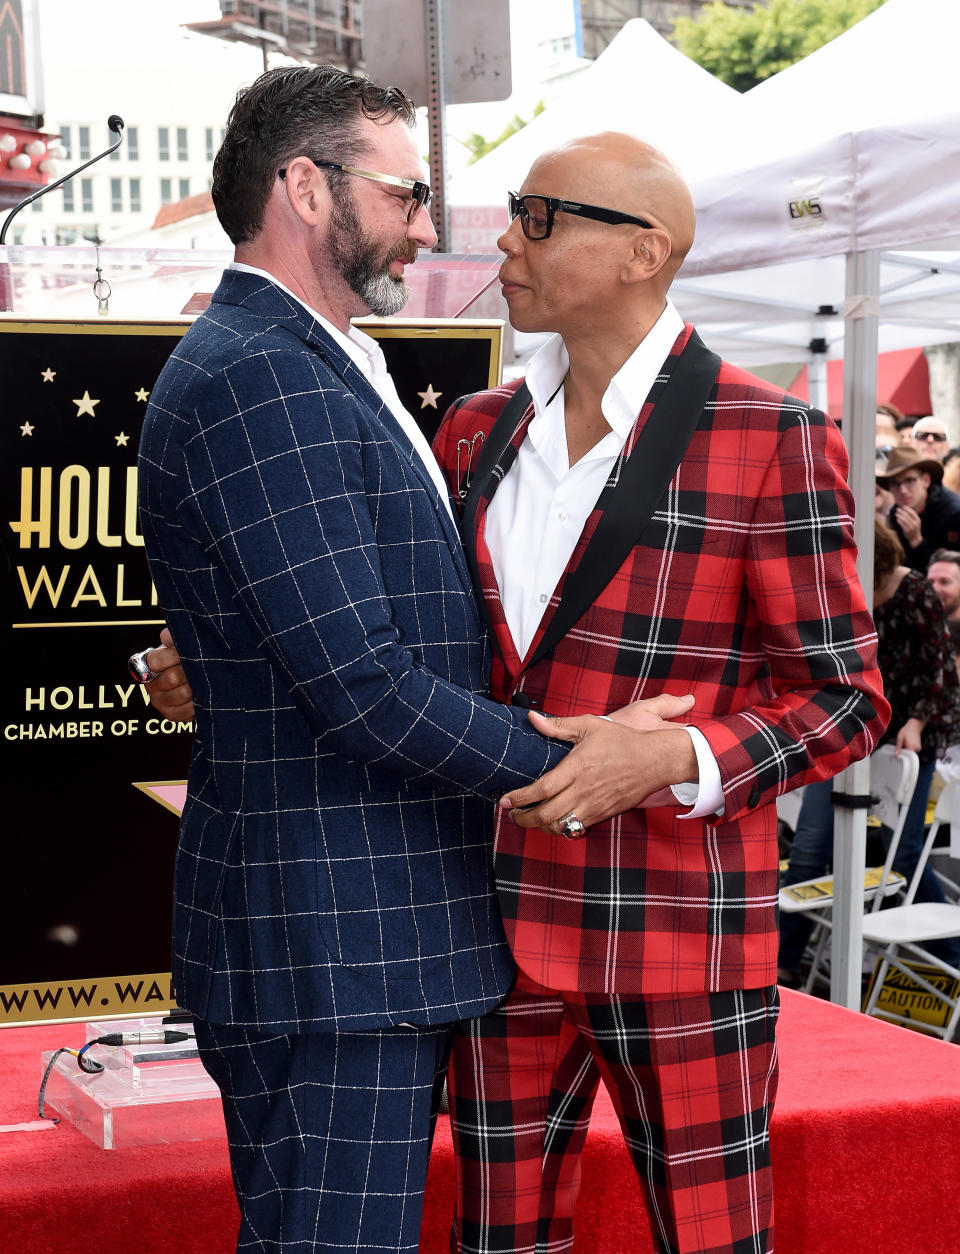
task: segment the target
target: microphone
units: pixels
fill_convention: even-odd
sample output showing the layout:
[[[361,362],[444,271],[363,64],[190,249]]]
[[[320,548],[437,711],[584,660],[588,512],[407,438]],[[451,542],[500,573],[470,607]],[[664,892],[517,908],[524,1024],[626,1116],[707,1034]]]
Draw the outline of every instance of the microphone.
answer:
[[[108,116],[107,123],[109,131],[117,136],[116,140],[102,152],[88,160],[57,180],[40,188],[16,204],[7,216],[0,231],[0,247],[4,244],[9,226],[14,217],[24,208],[49,192],[59,187],[96,162],[114,152],[122,142],[124,125],[123,118],[116,114]]]

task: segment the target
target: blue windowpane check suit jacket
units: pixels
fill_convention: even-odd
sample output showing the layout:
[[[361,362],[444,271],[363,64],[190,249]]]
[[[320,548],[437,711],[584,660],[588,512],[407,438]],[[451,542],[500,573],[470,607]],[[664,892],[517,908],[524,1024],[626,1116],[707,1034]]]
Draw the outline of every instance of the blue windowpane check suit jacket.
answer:
[[[295,1032],[449,1022],[483,1012],[503,997],[513,973],[492,886],[491,798],[544,772],[566,751],[530,731],[524,712],[486,701],[488,651],[456,528],[410,441],[356,365],[297,301],[259,276],[228,270],[211,303],[174,351],[151,396],[140,449],[141,523],[156,588],[195,693],[196,732],[175,875],[174,978],[181,1004],[202,1018],[260,1030]]]

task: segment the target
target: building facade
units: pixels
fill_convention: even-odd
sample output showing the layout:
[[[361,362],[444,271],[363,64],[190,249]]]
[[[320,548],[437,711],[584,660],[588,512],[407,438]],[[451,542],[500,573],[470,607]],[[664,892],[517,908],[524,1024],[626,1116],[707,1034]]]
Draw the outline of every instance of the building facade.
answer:
[[[147,231],[162,208],[210,188],[212,161],[222,137],[224,121],[239,88],[255,79],[263,67],[259,50],[248,45],[230,45],[181,30],[174,24],[158,23],[149,45],[113,60],[108,73],[92,76],[81,62],[47,65],[46,129],[59,134],[63,154],[57,165],[63,173],[109,148],[112,138],[106,120],[115,113],[124,119],[123,141],[115,152],[26,208],[17,218],[8,241],[29,244],[71,244],[85,241],[122,243],[125,237]]]
[[[265,61],[269,52],[278,52],[308,61],[341,65],[353,72],[363,68],[362,41],[362,16],[363,0],[219,0],[221,15],[218,19],[188,24],[191,30],[231,42],[244,42],[261,48]]]
[[[0,209],[8,210],[46,185],[54,168],[55,140],[42,130],[43,108],[43,79],[38,18],[36,0],[0,0]]]

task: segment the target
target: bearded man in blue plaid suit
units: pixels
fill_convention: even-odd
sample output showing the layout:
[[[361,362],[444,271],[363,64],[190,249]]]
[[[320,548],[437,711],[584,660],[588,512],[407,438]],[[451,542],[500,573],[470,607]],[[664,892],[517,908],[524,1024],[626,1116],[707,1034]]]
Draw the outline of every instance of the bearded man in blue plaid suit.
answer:
[[[442,477],[419,431],[398,400],[376,343],[349,327],[353,315],[395,313],[404,303],[403,268],[435,240],[406,96],[328,67],[271,70],[237,98],[214,170],[212,199],[237,252],[209,306],[176,348],[151,395],[140,451],[141,520],[153,577],[194,691],[196,732],[175,874],[174,977],[180,1003],[194,1014],[203,1062],[221,1088],[241,1220],[238,1250],[293,1251],[416,1249],[427,1158],[451,1024],[492,1008],[508,990],[513,970],[493,886],[489,801],[557,764],[568,751],[531,730],[524,712],[487,701],[487,644]],[[600,754],[611,724],[589,718],[579,754]]]

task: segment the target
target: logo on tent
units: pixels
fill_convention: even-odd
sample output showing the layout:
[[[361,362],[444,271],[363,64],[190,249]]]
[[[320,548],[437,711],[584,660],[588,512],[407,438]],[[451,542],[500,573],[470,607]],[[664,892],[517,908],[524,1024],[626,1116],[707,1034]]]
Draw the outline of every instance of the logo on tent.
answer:
[[[804,229],[825,225],[826,215],[824,204],[824,194],[826,190],[826,177],[820,174],[810,174],[789,180],[786,186],[788,218],[791,229]]]
[[[823,210],[819,198],[813,197],[807,199],[789,201],[789,211],[791,219],[798,219],[806,217],[823,217]]]

